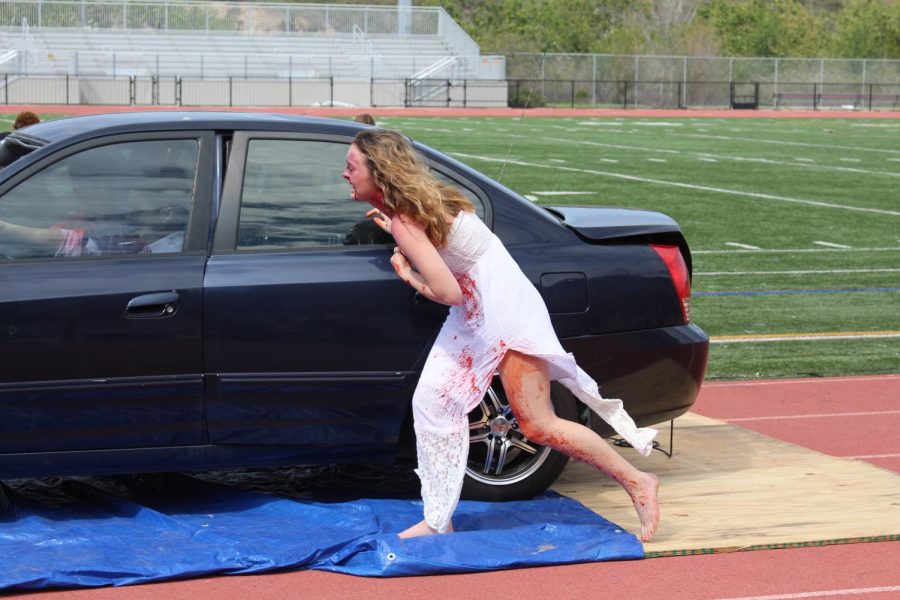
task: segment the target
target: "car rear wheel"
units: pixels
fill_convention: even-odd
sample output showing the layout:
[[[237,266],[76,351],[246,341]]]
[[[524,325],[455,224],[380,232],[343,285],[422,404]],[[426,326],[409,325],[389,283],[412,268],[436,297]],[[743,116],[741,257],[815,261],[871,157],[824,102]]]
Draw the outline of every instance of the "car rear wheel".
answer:
[[[504,501],[531,498],[547,489],[556,480],[568,461],[568,457],[545,446],[537,445],[522,433],[497,376],[492,385],[479,406],[469,414],[470,447],[462,497],[475,500]],[[577,406],[575,400],[565,387],[553,382],[551,389],[551,399],[557,415],[573,421],[577,421]]]

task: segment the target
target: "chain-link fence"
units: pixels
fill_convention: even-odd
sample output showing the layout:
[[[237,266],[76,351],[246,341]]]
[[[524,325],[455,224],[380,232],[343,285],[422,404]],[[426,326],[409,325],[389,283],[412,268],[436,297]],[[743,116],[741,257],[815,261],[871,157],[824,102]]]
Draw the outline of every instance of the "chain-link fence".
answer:
[[[741,83],[756,82],[773,86],[776,90],[780,83],[827,85],[831,84],[882,85],[900,85],[900,60],[871,59],[801,58],[766,58],[569,54],[514,53],[506,56],[507,79],[607,81],[660,81],[692,83],[734,82]]]
[[[528,97],[530,106],[551,105],[688,108],[704,107],[785,108],[897,109],[900,104],[900,61],[875,59],[702,57],[622,55],[517,53],[506,56],[507,79],[511,82],[509,96],[514,104],[522,105]]]

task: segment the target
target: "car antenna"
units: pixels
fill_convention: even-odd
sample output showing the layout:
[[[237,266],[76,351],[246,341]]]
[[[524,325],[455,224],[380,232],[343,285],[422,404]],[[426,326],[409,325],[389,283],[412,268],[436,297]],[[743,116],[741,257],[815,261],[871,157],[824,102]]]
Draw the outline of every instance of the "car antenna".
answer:
[[[502,165],[497,181],[502,183],[502,179],[505,168],[510,156],[512,147],[518,134],[519,127],[524,119],[526,111],[528,107],[534,87],[534,80],[532,80],[532,84],[529,88],[528,94],[525,101],[522,112],[517,122],[508,147],[507,154]],[[544,63],[546,56],[546,51],[542,53],[541,60],[539,67],[539,71],[542,75]]]

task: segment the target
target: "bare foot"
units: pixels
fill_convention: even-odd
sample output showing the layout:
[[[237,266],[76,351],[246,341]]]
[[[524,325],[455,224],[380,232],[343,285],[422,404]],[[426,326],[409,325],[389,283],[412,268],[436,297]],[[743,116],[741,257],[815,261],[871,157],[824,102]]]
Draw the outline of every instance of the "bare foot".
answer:
[[[429,535],[435,535],[439,533],[437,530],[432,528],[423,520],[407,529],[399,534],[399,537],[404,539],[424,536]],[[451,523],[445,533],[453,533],[453,528]]]
[[[658,478],[653,473],[643,473],[641,477],[636,481],[633,487],[626,487],[641,522],[641,533],[640,538],[642,542],[649,541],[656,531],[659,521],[659,510],[657,497],[659,484]]]

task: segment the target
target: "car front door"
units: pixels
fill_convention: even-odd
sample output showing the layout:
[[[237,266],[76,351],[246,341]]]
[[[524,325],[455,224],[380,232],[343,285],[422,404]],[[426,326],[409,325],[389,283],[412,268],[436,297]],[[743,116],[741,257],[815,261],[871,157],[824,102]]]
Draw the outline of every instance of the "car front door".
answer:
[[[194,445],[205,441],[201,360],[201,290],[209,225],[211,179],[200,166],[211,162],[213,136],[199,132],[110,138],[48,156],[0,184],[0,371],[0,454]]]
[[[317,460],[371,458],[394,451],[400,425],[411,398],[419,369],[446,313],[446,308],[418,298],[395,274],[389,261],[394,245],[370,228],[365,215],[370,206],[351,200],[349,186],[342,178],[350,138],[240,133],[234,136],[213,249],[204,284],[205,369],[210,375],[208,419],[211,442],[221,444],[289,445],[292,453],[310,451]]]

